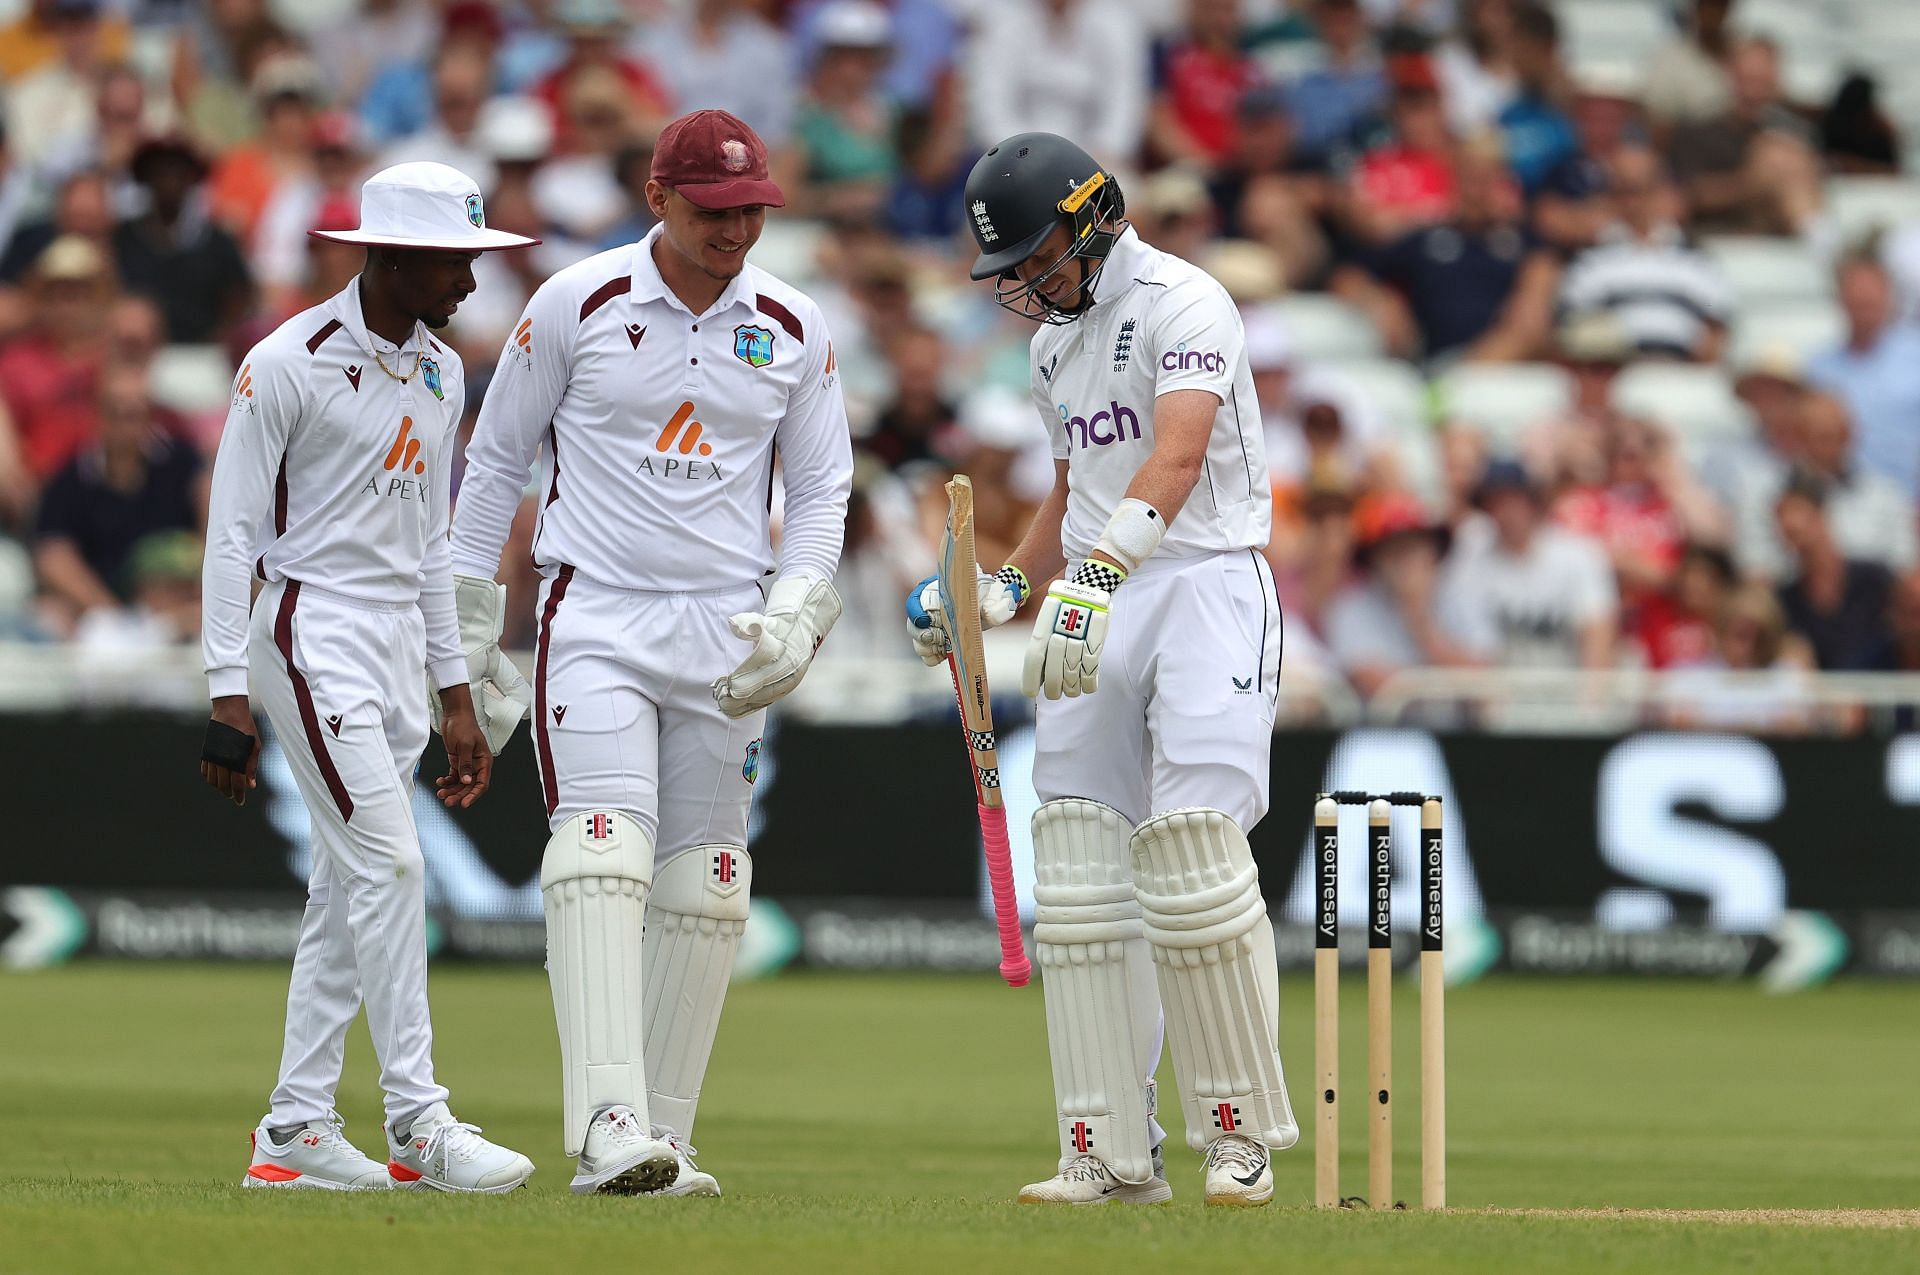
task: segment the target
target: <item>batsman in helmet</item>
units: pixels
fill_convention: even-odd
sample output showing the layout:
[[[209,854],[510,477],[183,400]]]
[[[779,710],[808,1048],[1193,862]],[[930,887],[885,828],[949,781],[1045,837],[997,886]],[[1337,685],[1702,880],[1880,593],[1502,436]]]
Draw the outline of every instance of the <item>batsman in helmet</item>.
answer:
[[[1269,540],[1272,498],[1240,318],[1224,287],[1192,264],[1145,244],[1128,225],[1119,182],[1076,144],[1051,133],[1020,133],[997,144],[976,163],[965,186],[966,215],[979,249],[971,277],[992,283],[999,304],[1041,324],[1031,343],[1030,393],[1052,441],[1057,479],[1009,562],[977,581],[982,624],[1002,625],[1025,607],[1034,617],[1022,688],[1036,699],[1035,941],[1043,982],[1057,1109],[1058,1161],[1054,1175],[1020,1190],[1023,1203],[1156,1203],[1170,1199],[1153,1081],[1163,1040],[1172,1053],[1190,1147],[1204,1155],[1208,1205],[1264,1205],[1274,1193],[1270,1155],[1298,1140],[1277,1046],[1277,973],[1273,934],[1246,835],[1264,815],[1283,628],[1273,581],[1260,550]],[[949,645],[937,588],[924,584],[907,600],[911,634],[923,661],[939,663]]]

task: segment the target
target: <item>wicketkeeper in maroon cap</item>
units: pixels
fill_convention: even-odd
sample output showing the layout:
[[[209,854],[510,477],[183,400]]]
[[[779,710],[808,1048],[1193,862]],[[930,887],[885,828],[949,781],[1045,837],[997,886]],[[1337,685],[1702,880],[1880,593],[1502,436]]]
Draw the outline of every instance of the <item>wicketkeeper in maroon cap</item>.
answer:
[[[747,921],[753,869],[746,833],[767,708],[797,686],[842,607],[831,583],[840,556],[852,471],[850,436],[829,337],[814,301],[746,259],[782,193],[769,177],[766,145],[743,121],[720,110],[700,110],[669,123],[657,140],[645,198],[658,223],[646,236],[567,267],[538,289],[506,344],[473,434],[452,535],[456,595],[467,653],[510,684],[496,649],[507,602],[494,574],[536,460],[542,496],[532,551],[540,574],[532,726],[550,837],[540,869],[563,1076],[563,1135],[576,1193],[719,1195],[719,1180],[696,1166],[689,1141],[734,959]],[[777,480],[784,489],[781,545],[771,546],[768,495]]]

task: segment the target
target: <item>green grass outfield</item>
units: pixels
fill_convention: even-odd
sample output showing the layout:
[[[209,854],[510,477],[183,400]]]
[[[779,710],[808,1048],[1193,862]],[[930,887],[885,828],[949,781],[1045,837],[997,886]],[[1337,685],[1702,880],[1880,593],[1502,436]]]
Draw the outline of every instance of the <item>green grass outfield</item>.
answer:
[[[1039,990],[1008,991],[988,977],[789,977],[737,987],[727,1010],[696,1141],[727,1193],[723,1200],[573,1199],[559,1142],[557,1062],[546,985],[538,969],[434,969],[439,1068],[459,1112],[540,1165],[531,1189],[503,1199],[244,1192],[237,1187],[277,1059],[285,973],[277,968],[96,965],[0,977],[0,1272],[293,1273],[301,1272],[660,1271],[664,1272],[1063,1271],[1537,1272],[1920,1272],[1920,988],[1852,982],[1791,998],[1768,997],[1745,984],[1491,981],[1455,990],[1449,999],[1450,1214],[1311,1211],[1312,1138],[1279,1158],[1276,1206],[1246,1213],[1201,1208],[1197,1156],[1176,1144],[1169,1157],[1176,1202],[1157,1209],[1044,1210],[1008,1204],[1017,1186],[1052,1169],[1051,1103]],[[1397,1052],[1400,1194],[1418,1193],[1415,997],[1402,987]],[[340,1101],[350,1137],[377,1154],[380,1122],[371,1048],[357,1028]],[[1282,1046],[1300,1099],[1311,1068],[1309,984],[1286,983]],[[1364,1002],[1355,976],[1345,1006],[1347,1094],[1363,1086]],[[1364,1190],[1366,1132],[1361,1103],[1345,1103],[1346,1190]],[[1701,1210],[1683,1215],[1559,1210]]]

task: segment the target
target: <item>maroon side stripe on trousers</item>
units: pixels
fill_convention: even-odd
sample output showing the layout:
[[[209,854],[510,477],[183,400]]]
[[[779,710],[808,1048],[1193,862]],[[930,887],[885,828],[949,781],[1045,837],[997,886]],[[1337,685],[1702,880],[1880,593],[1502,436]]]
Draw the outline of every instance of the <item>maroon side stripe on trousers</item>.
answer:
[[[275,643],[284,658],[309,747],[344,821],[350,821],[353,811],[353,801],[328,752],[308,683],[295,663],[292,632],[293,618],[301,587],[299,580],[288,579],[276,617],[274,632]]]
[[[540,619],[537,646],[534,713],[536,743],[548,814],[552,816],[558,805],[557,779],[548,732],[548,717],[547,688],[551,629],[560,604],[564,597],[573,574],[571,565],[561,565],[554,579]]]

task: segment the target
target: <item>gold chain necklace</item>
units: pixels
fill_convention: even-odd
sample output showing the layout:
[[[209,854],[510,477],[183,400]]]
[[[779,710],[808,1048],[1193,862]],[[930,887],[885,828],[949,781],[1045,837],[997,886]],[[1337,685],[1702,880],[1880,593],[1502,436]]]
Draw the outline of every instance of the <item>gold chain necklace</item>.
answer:
[[[404,384],[411,380],[412,376],[418,373],[424,357],[424,349],[416,351],[415,363],[412,369],[406,376],[402,376],[386,365],[380,353],[377,348],[373,350],[377,364],[383,372],[391,378]]]

